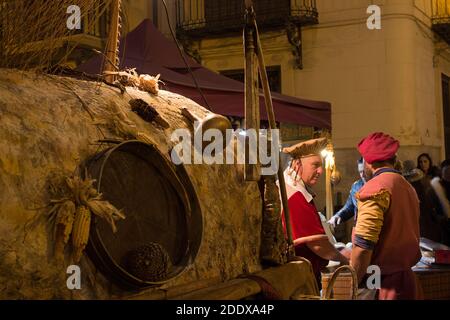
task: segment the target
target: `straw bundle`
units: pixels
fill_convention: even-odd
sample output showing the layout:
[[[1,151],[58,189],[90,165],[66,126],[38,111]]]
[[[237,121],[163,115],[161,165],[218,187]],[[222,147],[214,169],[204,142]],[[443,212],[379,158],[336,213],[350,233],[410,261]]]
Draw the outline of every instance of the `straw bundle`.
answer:
[[[63,65],[77,45],[76,35],[82,33],[102,38],[107,36],[108,10],[113,0],[31,0],[0,0],[0,67],[26,69],[48,69],[58,65]],[[81,29],[75,28],[71,29],[67,26],[75,22],[73,12],[68,8],[73,5],[79,6],[80,11]]]

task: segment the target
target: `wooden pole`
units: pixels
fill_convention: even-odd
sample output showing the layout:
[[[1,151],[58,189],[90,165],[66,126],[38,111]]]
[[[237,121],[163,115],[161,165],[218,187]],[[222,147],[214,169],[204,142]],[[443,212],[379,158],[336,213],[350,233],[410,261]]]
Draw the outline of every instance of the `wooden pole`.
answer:
[[[120,296],[114,297],[119,300],[123,299],[132,300],[161,300],[172,299],[178,296],[185,295],[190,293],[196,291],[216,286],[221,283],[221,278],[213,278],[211,279],[205,279],[177,286],[171,287],[166,289],[156,288],[149,289],[140,293],[126,296]]]
[[[272,100],[265,64],[263,52],[259,36],[257,25],[255,19],[253,19],[253,27],[255,34],[255,40],[256,52],[262,84],[265,100],[266,110],[268,117],[270,127],[271,131],[277,129]],[[290,211],[288,206],[288,202],[286,189],[283,168],[278,164],[278,170],[277,174],[278,178],[285,220],[285,224],[287,233],[289,249],[289,256],[291,257],[295,255],[293,248],[293,242],[292,229],[290,217]],[[280,153],[279,158],[281,160],[281,154],[280,150],[276,150]]]
[[[261,291],[261,287],[256,281],[248,279],[234,279],[227,282],[221,284],[174,297],[173,299],[180,300],[238,300],[257,294]]]
[[[318,295],[319,291],[310,262],[302,259],[302,260],[289,263],[276,267],[265,269],[255,274],[256,276],[264,279],[275,289],[277,289],[281,299],[288,299],[295,292],[308,295]],[[216,285],[173,297],[174,300],[241,300],[256,295],[262,291],[261,285],[256,280],[249,278],[237,278]]]
[[[108,44],[106,52],[106,57],[105,66],[103,71],[117,71],[119,66],[119,58],[118,54],[120,38],[120,18],[121,0],[112,0],[111,17],[111,22],[110,29],[108,37]],[[104,80],[109,83],[113,83],[117,77],[114,75],[107,75]]]
[[[260,123],[259,104],[258,67],[256,63],[256,59],[254,35],[254,31],[251,25],[247,24],[244,28],[244,36],[243,34],[245,61],[245,127],[246,133],[244,175],[245,181],[260,181],[260,168],[258,151],[251,147],[250,140],[259,147],[259,127]],[[247,19],[254,14],[253,8],[247,9]],[[256,160],[255,163],[250,163],[251,159]],[[252,135],[256,133],[256,137]]]

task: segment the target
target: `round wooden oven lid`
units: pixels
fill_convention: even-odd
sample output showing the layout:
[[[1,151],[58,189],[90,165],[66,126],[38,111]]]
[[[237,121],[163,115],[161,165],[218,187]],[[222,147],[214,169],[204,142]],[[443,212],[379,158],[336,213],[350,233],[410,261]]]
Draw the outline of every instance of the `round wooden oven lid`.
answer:
[[[163,283],[181,274],[194,259],[201,241],[202,225],[200,207],[193,187],[186,172],[176,168],[153,146],[137,141],[128,141],[108,149],[92,158],[86,163],[89,174],[97,180],[97,188],[104,198],[124,212],[126,219],[117,222],[117,231],[114,235],[108,223],[101,219],[95,218],[92,225],[89,244],[87,250],[94,263],[105,273],[119,284],[128,287],[141,288]]]

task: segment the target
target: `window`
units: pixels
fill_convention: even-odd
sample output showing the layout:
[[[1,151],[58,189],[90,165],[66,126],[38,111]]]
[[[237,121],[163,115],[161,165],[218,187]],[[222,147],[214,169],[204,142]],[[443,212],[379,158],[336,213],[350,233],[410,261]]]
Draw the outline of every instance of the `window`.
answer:
[[[281,70],[280,66],[271,66],[266,68],[269,84],[270,90],[273,92],[281,93]],[[236,69],[234,70],[229,70],[221,71],[220,73],[225,76],[232,79],[242,82],[244,82],[244,69]],[[260,80],[259,82],[260,89],[262,88]]]

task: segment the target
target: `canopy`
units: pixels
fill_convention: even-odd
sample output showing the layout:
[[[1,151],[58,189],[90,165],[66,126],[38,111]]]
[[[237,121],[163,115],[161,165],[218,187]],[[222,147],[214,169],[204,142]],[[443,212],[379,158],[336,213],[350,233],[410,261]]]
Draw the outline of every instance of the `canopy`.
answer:
[[[120,69],[129,68],[135,68],[139,74],[161,75],[162,89],[180,94],[193,100],[201,105],[206,106],[183,60],[180,55],[175,43],[166,38],[153,24],[150,20],[146,19],[123,39],[120,46]],[[244,117],[244,84],[216,73],[204,67],[186,55],[187,60],[200,87],[212,111],[221,115]],[[273,103],[276,121],[331,129],[331,103],[297,98],[272,92]],[[79,67],[78,70],[96,74],[100,73],[104,57],[96,56]],[[264,99],[261,92],[260,97],[260,109],[261,119],[267,120]]]

